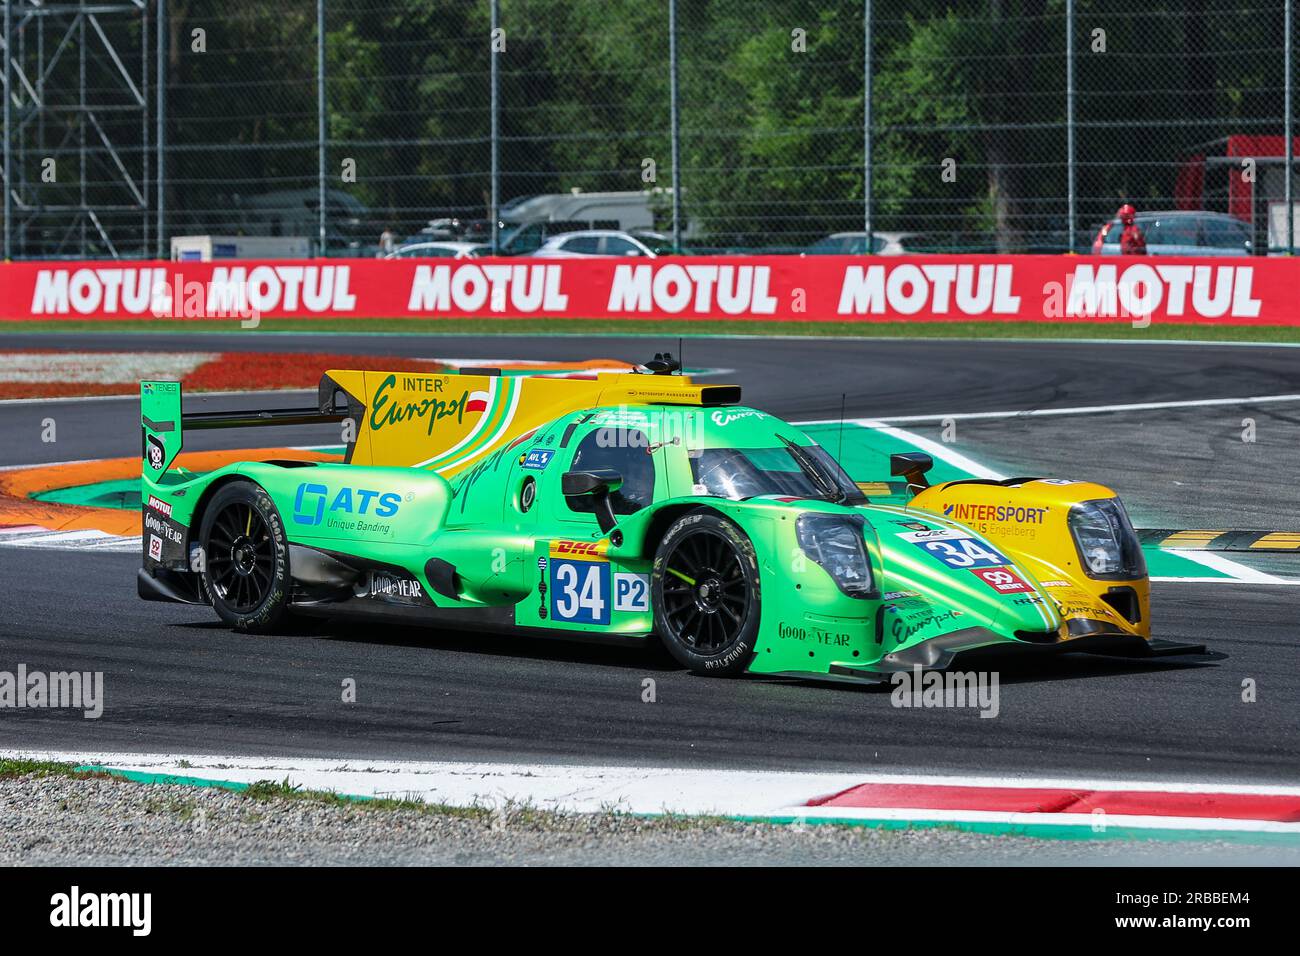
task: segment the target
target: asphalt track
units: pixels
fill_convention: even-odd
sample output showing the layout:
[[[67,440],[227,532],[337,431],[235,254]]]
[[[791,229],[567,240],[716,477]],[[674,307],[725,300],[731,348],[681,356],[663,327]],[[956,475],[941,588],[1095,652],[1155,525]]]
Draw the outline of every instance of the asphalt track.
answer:
[[[765,680],[722,681],[685,675],[659,653],[506,637],[315,625],[277,639],[239,636],[218,627],[202,609],[143,603],[134,595],[135,556],[0,548],[0,670],[104,670],[107,702],[99,721],[59,711],[0,710],[0,748],[343,756],[388,759],[563,760],[653,765],[1047,774],[1294,783],[1300,760],[1300,653],[1295,587],[1185,583],[1155,584],[1154,615],[1161,635],[1207,642],[1215,654],[1189,663],[1125,663],[1075,656],[1002,667],[1000,715],[982,720],[975,711],[892,708],[887,691]],[[842,392],[848,417],[937,415],[1300,393],[1300,351],[1268,347],[928,341],[892,342],[728,339],[687,341],[687,364],[733,368],[748,402],[794,420],[836,418]],[[1294,482],[1300,460],[1300,403],[1247,404],[957,422],[960,452],[999,468],[1098,478],[1119,488],[1143,524],[1165,519],[1171,527],[1300,527]],[[244,332],[225,336],[0,336],[0,348],[273,349],[489,359],[647,358],[676,340],[617,338],[294,337]],[[0,404],[0,465],[135,454],[139,412],[132,400]],[[283,429],[276,444],[329,443],[329,430]],[[204,433],[186,448],[248,445],[248,434]],[[195,398],[186,407],[220,407],[269,399]],[[41,420],[54,416],[59,441],[41,443]],[[340,684],[357,680],[358,703],[340,703]],[[1257,422],[1257,442],[1240,442],[1241,421]],[[644,679],[656,681],[656,703],[642,702]],[[1241,699],[1245,680],[1257,682],[1254,703]],[[937,423],[915,428],[937,438]]]

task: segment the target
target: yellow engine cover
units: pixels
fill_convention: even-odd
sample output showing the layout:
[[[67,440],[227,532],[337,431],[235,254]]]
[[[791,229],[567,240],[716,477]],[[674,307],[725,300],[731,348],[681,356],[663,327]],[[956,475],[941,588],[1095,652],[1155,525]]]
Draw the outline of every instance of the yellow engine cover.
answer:
[[[1031,573],[1057,606],[1063,621],[1062,638],[1120,632],[1150,640],[1150,587],[1147,575],[1130,580],[1098,579],[1091,576],[1079,553],[1066,521],[1072,504],[1117,497],[1113,489],[1089,482],[1054,479],[1034,479],[1011,485],[982,481],[960,481],[936,485],[919,492],[908,506],[946,517],[977,531]],[[1136,623],[1120,611],[1136,599]],[[1109,593],[1119,609],[1103,597]]]

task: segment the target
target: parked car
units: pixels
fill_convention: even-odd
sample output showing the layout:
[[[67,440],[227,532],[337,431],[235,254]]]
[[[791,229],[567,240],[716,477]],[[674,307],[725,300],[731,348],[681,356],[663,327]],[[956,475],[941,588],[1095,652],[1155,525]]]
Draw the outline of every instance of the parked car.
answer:
[[[1144,234],[1148,254],[1170,256],[1248,256],[1254,252],[1251,225],[1233,216],[1216,212],[1176,210],[1138,213],[1134,221]],[[1118,218],[1113,218],[1100,227],[1093,242],[1092,253],[1102,255],[1119,255],[1123,228]]]
[[[559,235],[596,228],[605,229],[617,229],[617,222],[599,223],[594,225],[590,222],[580,221],[538,221],[516,226],[502,220],[500,226],[498,247],[502,255],[529,255],[534,253],[549,239]]]
[[[671,255],[679,251],[675,247],[671,236],[657,232],[638,230],[634,230],[627,233],[632,237],[647,247],[657,256]],[[695,250],[682,248],[681,253],[694,254]]]
[[[474,243],[486,241],[491,236],[491,224],[489,220],[481,219],[464,219],[449,217],[428,220],[427,225],[404,241],[404,244],[410,244],[445,241]]]
[[[608,256],[656,258],[657,254],[647,244],[627,233],[615,230],[584,230],[554,236],[546,241],[533,255],[543,258],[570,258]]]
[[[866,232],[842,232],[833,234],[815,242],[805,250],[806,255],[844,255],[865,254],[867,250]],[[881,255],[901,255],[919,251],[908,246],[911,241],[921,239],[923,234],[911,232],[873,232],[871,253]]]
[[[446,241],[442,242],[425,242],[405,244],[383,258],[390,259],[444,258],[462,259],[483,257],[490,254],[490,246],[485,244],[455,241]]]

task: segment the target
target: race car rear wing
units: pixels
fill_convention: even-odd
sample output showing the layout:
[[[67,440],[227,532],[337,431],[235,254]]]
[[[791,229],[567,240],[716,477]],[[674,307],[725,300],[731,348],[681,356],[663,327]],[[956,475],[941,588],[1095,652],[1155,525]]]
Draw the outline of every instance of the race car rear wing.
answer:
[[[355,413],[356,429],[347,446],[347,461],[353,464],[427,468],[448,478],[479,463],[501,449],[515,445],[561,416],[586,409],[652,405],[714,406],[738,404],[742,390],[738,385],[695,384],[688,376],[671,373],[678,366],[661,363],[665,370],[647,374],[625,372],[599,373],[590,378],[503,374],[500,369],[464,369],[458,372],[404,372],[329,370],[322,379],[320,396],[335,395],[335,405],[345,402]]]
[[[679,366],[658,361],[665,369],[649,374],[600,373],[591,378],[510,375],[491,368],[442,371],[328,370],[320,379],[317,406],[182,413],[181,383],[163,381],[141,382],[142,459],[145,476],[155,481],[169,468],[182,447],[184,430],[352,422],[342,430],[348,464],[426,468],[450,477],[568,413],[598,407],[652,405],[716,406],[738,404],[742,390],[736,385],[695,384],[688,376],[673,373]]]
[[[185,430],[193,430],[338,423],[357,415],[358,409],[352,406],[346,395],[332,388],[322,388],[317,407],[294,407],[182,413],[182,384],[172,381],[141,382],[141,417],[142,465],[145,475],[155,480],[170,467],[182,449]]]

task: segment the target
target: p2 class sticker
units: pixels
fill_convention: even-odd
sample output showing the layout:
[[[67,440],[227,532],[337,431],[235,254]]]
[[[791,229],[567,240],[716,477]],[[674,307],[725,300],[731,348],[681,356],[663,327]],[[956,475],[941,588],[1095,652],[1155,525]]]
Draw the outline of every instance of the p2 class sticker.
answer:
[[[615,611],[640,612],[649,611],[650,575],[627,572],[618,572],[613,575],[614,607]]]
[[[1027,593],[1035,591],[1032,587],[1014,572],[1007,568],[971,568],[970,570],[994,591],[1003,594]]]

